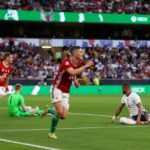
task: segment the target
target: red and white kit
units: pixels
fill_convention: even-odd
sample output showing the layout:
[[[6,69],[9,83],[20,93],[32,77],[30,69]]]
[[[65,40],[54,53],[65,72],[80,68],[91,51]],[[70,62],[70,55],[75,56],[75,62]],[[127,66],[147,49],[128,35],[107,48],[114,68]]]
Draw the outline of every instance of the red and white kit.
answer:
[[[6,95],[7,85],[8,87],[7,83],[8,85],[8,78],[11,73],[13,69],[12,66],[4,66],[6,65],[2,62],[0,62],[0,94],[2,95]]]
[[[57,74],[52,85],[51,91],[51,95],[52,103],[54,103],[60,101],[63,103],[64,107],[67,107],[65,108],[69,109],[69,98],[70,86],[71,86],[74,79],[74,76],[71,75],[66,71],[70,68],[76,69],[81,67],[82,63],[80,61],[75,67],[71,61],[70,57],[66,57],[62,62],[60,66]]]

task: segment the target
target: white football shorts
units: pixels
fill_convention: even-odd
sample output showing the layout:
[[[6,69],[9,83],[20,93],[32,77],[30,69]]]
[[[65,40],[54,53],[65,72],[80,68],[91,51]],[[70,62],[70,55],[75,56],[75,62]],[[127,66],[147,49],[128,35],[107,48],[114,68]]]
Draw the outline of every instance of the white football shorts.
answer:
[[[70,107],[69,102],[69,93],[63,93],[60,89],[51,87],[51,93],[50,91],[51,96],[51,100],[53,104],[60,101],[65,108],[69,110],[69,105]]]

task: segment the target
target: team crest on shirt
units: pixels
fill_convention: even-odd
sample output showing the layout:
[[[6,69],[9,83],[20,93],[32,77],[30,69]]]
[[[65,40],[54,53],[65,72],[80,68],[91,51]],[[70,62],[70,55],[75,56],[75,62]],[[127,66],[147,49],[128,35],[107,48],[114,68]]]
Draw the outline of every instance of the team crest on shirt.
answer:
[[[65,65],[69,65],[69,62],[67,61],[66,60]]]

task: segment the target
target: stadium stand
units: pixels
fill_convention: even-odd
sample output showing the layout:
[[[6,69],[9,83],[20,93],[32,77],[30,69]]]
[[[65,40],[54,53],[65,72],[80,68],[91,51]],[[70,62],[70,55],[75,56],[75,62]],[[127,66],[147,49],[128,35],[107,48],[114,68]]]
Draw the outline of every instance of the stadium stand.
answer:
[[[8,51],[13,53],[15,58],[14,62],[15,70],[12,75],[12,78],[18,78],[37,79],[42,79],[47,77],[52,78],[53,78],[54,74],[56,71],[57,67],[57,63],[52,59],[51,55],[50,55],[46,57],[39,52],[40,50],[40,48],[36,47],[33,45],[29,45],[26,43],[19,43],[18,45],[14,45],[13,42],[9,42],[9,45],[1,44],[0,49],[0,51],[6,52]],[[1,58],[2,56],[0,58]]]
[[[82,73],[82,78],[84,78],[91,82],[94,77],[101,79],[150,79],[150,47],[142,47],[142,48],[130,46],[126,48],[122,48],[118,47],[112,48],[106,46],[102,48],[97,47],[93,47],[85,49],[85,57],[87,60],[92,58],[95,63],[95,68],[89,70]],[[146,14],[150,14],[150,1],[148,0],[91,0],[0,0],[0,9],[35,10],[41,10],[41,6],[45,10],[63,11],[72,12],[90,12],[109,13]],[[0,51],[12,51],[15,55],[15,68],[17,68],[12,75],[13,78],[41,79],[46,77],[53,78],[58,68],[60,62],[60,58],[56,59],[56,57],[49,54],[48,59],[41,51],[42,51],[40,47],[36,47],[33,45],[28,45],[24,43],[20,43],[16,46],[11,40],[7,46],[4,42],[0,44]],[[137,32],[133,30],[130,26],[129,29],[119,30],[118,27],[116,31],[114,28],[108,30],[109,39],[113,34],[115,35],[111,38],[132,38],[136,37]],[[67,29],[63,29],[68,35],[69,33],[68,37],[72,37],[85,38],[80,32],[78,28],[72,27],[69,31],[67,26]],[[64,38],[66,35],[62,31],[62,27],[55,30],[55,35],[52,37],[59,37]],[[141,31],[144,37],[149,37],[149,33]],[[108,34],[104,33],[103,37]],[[61,54],[57,53],[58,57]],[[0,61],[2,57],[0,54]],[[104,29],[106,33],[108,31]]]
[[[34,10],[34,8],[32,4],[33,4],[32,1],[33,0],[1,0],[0,3],[0,9],[13,9],[20,10],[18,9],[29,10]]]
[[[40,10],[42,6],[43,8],[43,9],[47,10],[52,9],[55,11],[59,11],[76,12],[91,12],[110,13],[123,13],[132,14],[130,13],[137,14],[149,14],[150,12],[150,4],[149,0],[105,0],[1,0],[0,3],[0,9],[14,9],[33,10]]]
[[[92,79],[93,77],[90,76],[95,76],[96,76],[100,78],[117,79],[149,79],[150,77],[150,61],[149,63],[150,57],[150,48],[144,47],[140,48],[134,47],[130,47],[130,46],[127,48],[121,48],[117,47],[113,48],[108,47],[100,48],[91,48],[87,49],[85,53],[85,57],[88,59],[90,58],[94,59],[95,64],[95,68],[93,70],[93,75],[92,74],[90,70],[89,73],[85,74],[89,76],[88,77]]]
[[[130,46],[126,48],[122,48],[118,47],[112,48],[108,46],[106,46],[102,48],[96,47],[86,48],[85,51],[85,58],[86,60],[93,59],[95,63],[95,68],[89,70],[82,73],[82,78],[86,78],[91,82],[94,77],[96,77],[100,79],[149,79],[150,77],[150,47],[142,47]],[[8,45],[2,44],[1,43],[0,50],[1,51],[8,51],[8,50],[14,53],[15,59],[15,64],[14,64],[17,69],[15,70],[13,74],[13,78],[18,78],[37,79],[52,78],[54,77],[60,63],[61,53],[59,53],[60,50],[56,53],[52,55],[47,56],[47,57],[42,53],[40,53],[40,50],[43,51],[40,47],[35,47],[35,46],[31,44],[29,45],[25,43],[19,43],[18,45],[14,45],[14,43],[10,41]],[[56,56],[58,55],[59,57]]]

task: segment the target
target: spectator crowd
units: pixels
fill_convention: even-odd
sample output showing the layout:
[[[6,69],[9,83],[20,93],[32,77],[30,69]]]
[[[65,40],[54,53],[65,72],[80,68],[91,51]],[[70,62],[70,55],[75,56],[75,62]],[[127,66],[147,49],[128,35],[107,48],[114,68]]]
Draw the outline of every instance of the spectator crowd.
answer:
[[[94,60],[95,64],[93,69],[91,70],[85,71],[82,75],[83,77],[87,76],[91,82],[94,77],[98,77],[100,79],[150,79],[150,47],[141,47],[139,48],[130,46],[126,48],[122,48],[118,47],[113,48],[106,46],[107,47],[99,48],[89,48],[85,50],[85,57],[87,60],[92,58]]]
[[[0,51],[6,52],[10,52],[14,54],[14,62],[13,67],[14,65],[14,71],[12,74],[12,78],[16,78],[35,79],[40,79],[49,78],[53,78],[58,66],[54,59],[53,60],[51,55],[49,55],[46,57],[40,54],[40,48],[36,47],[32,44],[30,44],[30,45],[24,42],[21,42],[17,45],[15,45],[13,41],[11,41],[6,45],[5,43],[1,44],[0,45]],[[1,60],[2,60],[2,55],[0,56]]]
[[[14,9],[33,10],[40,10],[42,6],[45,10],[52,9],[55,11],[59,11],[76,12],[90,12],[109,13],[123,13],[132,14],[130,13],[137,14],[149,14],[150,12],[150,0],[1,0],[0,3],[0,9]]]
[[[92,68],[87,70],[82,73],[82,78],[86,77],[91,83],[95,76],[100,79],[150,79],[150,47],[142,46],[144,47],[138,47],[134,46],[129,46],[125,48],[116,47],[114,48],[107,46],[100,48],[99,46],[84,49],[84,62],[90,59],[93,59],[95,64]],[[38,79],[53,78],[57,71],[60,64],[60,61],[62,57],[60,47],[58,52],[56,47],[51,53],[46,53],[46,55],[42,55],[41,51],[44,51],[39,47],[37,47],[32,44],[28,44],[24,42],[20,42],[19,44],[15,45],[13,41],[10,41],[7,45],[3,44],[0,44],[0,51],[6,52],[8,51],[14,53],[14,67],[15,69],[12,75],[12,78]]]

